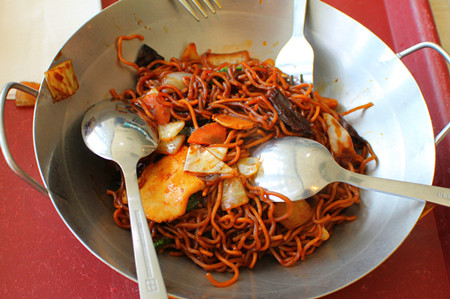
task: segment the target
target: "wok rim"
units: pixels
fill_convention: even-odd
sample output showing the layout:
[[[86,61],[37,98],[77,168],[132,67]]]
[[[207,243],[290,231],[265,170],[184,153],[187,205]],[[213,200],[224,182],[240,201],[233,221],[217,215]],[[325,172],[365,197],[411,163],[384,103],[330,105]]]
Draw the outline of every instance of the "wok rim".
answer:
[[[86,249],[96,257],[111,268],[122,275],[133,281],[137,281],[135,277],[129,275],[121,269],[118,269],[96,252],[84,241],[67,221],[59,207],[57,202],[54,197],[55,196],[49,188],[49,186],[42,169],[38,154],[36,132],[36,126],[40,126],[36,122],[38,110],[38,103],[36,106],[34,113],[33,126],[33,137],[34,151],[40,174],[45,186],[49,192],[49,196],[54,206],[64,223]],[[367,271],[361,276],[336,289],[330,291],[319,296],[323,296],[328,295],[346,287],[370,273],[390,257],[406,239],[413,229],[415,225],[420,218],[420,212],[407,234],[400,243],[396,245],[394,250],[393,250],[380,262],[374,267]],[[119,1],[100,12],[80,28],[81,29],[85,27],[92,19],[98,18],[99,15],[106,15],[111,10],[119,9],[120,6],[133,1]],[[435,151],[435,147],[433,147],[433,157],[432,174],[428,184],[433,182],[436,165]],[[373,36],[384,44],[386,48],[390,50],[388,46],[374,34],[360,23],[341,12],[338,12],[349,18],[361,26],[365,30],[369,31]],[[407,68],[404,67],[413,81],[418,87],[417,83]],[[39,101],[40,96],[41,98],[42,86],[39,94],[37,104]],[[427,115],[431,122],[429,111],[427,110]],[[400,63],[404,66],[404,65],[401,59],[397,58]],[[422,203],[421,211],[425,205],[425,202]],[[433,135],[433,130],[431,126],[431,135]],[[419,88],[420,93],[423,99],[423,95]],[[43,87],[45,82],[43,79],[42,85]],[[79,30],[74,33],[75,36],[79,31]],[[67,42],[69,42],[72,38],[71,36]],[[63,44],[62,49],[67,45]],[[52,64],[57,60],[56,57]],[[395,53],[391,51],[394,57]],[[46,92],[44,87],[44,93]]]

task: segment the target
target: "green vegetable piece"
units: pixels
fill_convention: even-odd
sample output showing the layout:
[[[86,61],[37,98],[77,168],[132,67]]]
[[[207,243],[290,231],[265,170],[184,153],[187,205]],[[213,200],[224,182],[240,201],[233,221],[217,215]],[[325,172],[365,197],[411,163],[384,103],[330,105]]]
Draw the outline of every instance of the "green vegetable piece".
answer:
[[[169,244],[173,243],[173,239],[170,238],[166,236],[164,236],[159,240],[154,242],[155,251],[156,250],[158,250],[163,247]]]
[[[224,67],[222,68],[217,72],[228,72],[228,67]],[[243,69],[243,67],[241,65],[237,65],[239,66],[236,66],[236,70],[238,71],[242,71]]]
[[[199,204],[201,199],[202,199],[201,193],[195,193],[190,197],[188,202],[187,205],[186,209],[186,213],[198,207]]]

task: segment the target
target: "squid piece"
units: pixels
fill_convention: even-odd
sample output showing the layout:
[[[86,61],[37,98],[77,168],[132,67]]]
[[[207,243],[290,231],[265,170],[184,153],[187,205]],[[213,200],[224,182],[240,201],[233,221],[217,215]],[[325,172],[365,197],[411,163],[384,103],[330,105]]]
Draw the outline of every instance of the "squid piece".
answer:
[[[337,157],[340,158],[351,156],[353,156],[356,154],[352,140],[351,136],[346,129],[342,126],[340,124],[333,116],[327,113],[324,113],[323,116],[326,123],[328,127],[327,132],[329,139],[332,153]]]
[[[159,223],[173,220],[185,213],[190,196],[205,188],[205,182],[196,176],[183,171],[188,148],[184,145],[175,156],[166,156],[154,164],[150,164],[142,173],[141,178],[146,180],[140,189],[140,193],[146,217],[151,220]]]
[[[342,117],[339,118],[339,123],[341,124],[344,129],[346,129],[352,138],[352,140],[356,149],[360,149],[368,145],[368,142],[358,134],[356,130]]]

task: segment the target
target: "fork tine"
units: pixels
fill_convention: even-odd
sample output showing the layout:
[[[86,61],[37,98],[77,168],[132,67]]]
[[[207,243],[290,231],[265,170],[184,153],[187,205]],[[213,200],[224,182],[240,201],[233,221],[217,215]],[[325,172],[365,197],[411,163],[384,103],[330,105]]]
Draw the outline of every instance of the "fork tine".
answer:
[[[207,18],[207,14],[206,12],[200,4],[198,0],[191,0],[201,12],[205,18]]]
[[[178,0],[191,15],[199,22],[200,20],[196,14],[195,13],[192,7],[187,1],[188,0]]]
[[[182,4],[187,11],[198,21],[200,21],[193,8],[188,2],[188,0],[178,0],[178,2]],[[194,3],[198,10],[200,10],[203,16],[206,18],[208,17],[206,12],[205,10],[200,3],[199,0],[190,0]],[[202,0],[207,6],[212,13],[215,14],[216,12],[213,5],[210,0]],[[219,1],[220,0],[213,0],[219,9],[223,8],[222,7]]]
[[[222,7],[219,1],[220,0],[213,0],[215,4],[216,4],[219,9],[223,8]]]
[[[214,15],[216,12],[217,11],[215,11],[213,6],[209,0],[203,0],[203,1],[211,11]]]

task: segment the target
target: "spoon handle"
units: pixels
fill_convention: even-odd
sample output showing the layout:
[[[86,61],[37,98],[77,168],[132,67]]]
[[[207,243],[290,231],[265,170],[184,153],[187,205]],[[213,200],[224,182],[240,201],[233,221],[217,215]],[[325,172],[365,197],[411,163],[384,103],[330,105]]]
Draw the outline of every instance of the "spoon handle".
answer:
[[[127,195],[130,221],[136,270],[137,274],[140,298],[162,298],[167,299],[168,297],[156,253],[150,233],[147,220],[144,211],[137,182],[136,167],[127,167],[127,170],[122,167],[125,183]],[[127,165],[132,165],[132,163],[127,163]]]
[[[411,198],[423,200],[428,202],[450,207],[450,189],[448,188],[426,185],[408,182],[392,180],[388,179],[373,177],[356,173],[343,169],[345,172],[344,178],[337,180],[362,188],[394,195]]]

